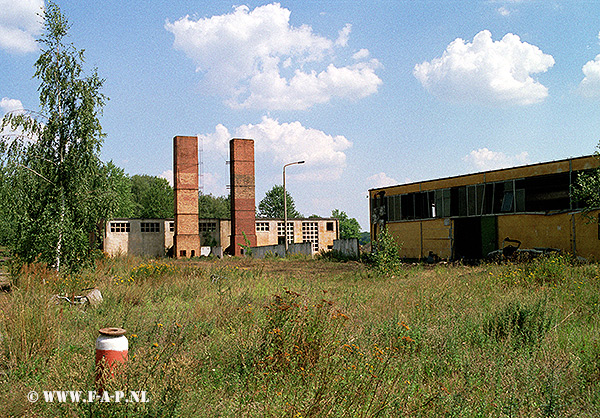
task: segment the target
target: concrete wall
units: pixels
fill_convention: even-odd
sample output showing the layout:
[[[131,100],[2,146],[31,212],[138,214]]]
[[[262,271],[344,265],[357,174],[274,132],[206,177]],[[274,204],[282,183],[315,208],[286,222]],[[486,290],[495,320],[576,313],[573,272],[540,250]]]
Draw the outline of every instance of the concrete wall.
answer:
[[[129,254],[133,255],[159,257],[165,256],[167,248],[172,244],[172,238],[173,234],[170,230],[170,220],[158,219],[115,219],[106,223],[105,227],[104,246],[104,250],[108,255],[113,256]],[[145,231],[152,223],[151,232],[142,232],[142,223],[145,227]],[[126,225],[128,225],[129,233],[124,230]],[[117,229],[118,231],[112,233],[111,229]],[[154,225],[159,225],[156,231]]]
[[[347,256],[356,257],[358,258],[360,255],[360,248],[359,241],[356,237],[351,239],[342,239],[333,241],[333,250],[337,251]]]
[[[230,245],[231,236],[231,222],[229,219],[207,218],[199,219],[199,227],[200,243],[203,247],[212,244],[213,242],[225,249]],[[210,231],[206,231],[207,229],[211,229],[212,225],[215,225],[215,229]],[[205,225],[209,227],[204,227]]]
[[[595,211],[574,213],[572,216],[572,222],[574,226],[573,230],[575,234],[574,239],[574,251],[575,255],[588,259],[589,261],[600,262],[600,227],[599,222],[600,211],[596,210]]]
[[[600,245],[598,219],[599,210],[589,212],[575,211],[550,214],[515,214],[497,215],[496,248],[502,248],[502,241],[506,238],[516,239],[522,242],[520,248],[551,247],[594,261],[600,261]],[[404,258],[424,258],[431,251],[443,259],[448,259],[453,256],[454,224],[454,219],[434,219],[430,220],[391,222],[387,225],[396,242],[401,246],[400,255]]]
[[[257,247],[252,247],[252,257],[257,258],[263,258],[268,255],[275,255],[281,257],[285,257],[285,246],[282,244],[278,245],[272,245]],[[294,243],[288,245],[288,254],[303,254],[308,256],[312,256],[312,247],[311,243]]]

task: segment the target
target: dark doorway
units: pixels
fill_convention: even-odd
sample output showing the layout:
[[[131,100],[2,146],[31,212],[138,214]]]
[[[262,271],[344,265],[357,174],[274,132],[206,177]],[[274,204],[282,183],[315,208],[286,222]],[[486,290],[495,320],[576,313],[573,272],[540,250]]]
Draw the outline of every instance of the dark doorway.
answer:
[[[475,259],[480,259],[482,256],[481,233],[481,221],[479,217],[471,217],[469,218],[457,218],[454,222],[454,259],[459,260],[464,259],[468,260]]]
[[[469,260],[474,260],[483,258],[490,252],[497,249],[497,220],[495,216],[459,218],[454,220],[454,259],[458,260],[462,259]]]

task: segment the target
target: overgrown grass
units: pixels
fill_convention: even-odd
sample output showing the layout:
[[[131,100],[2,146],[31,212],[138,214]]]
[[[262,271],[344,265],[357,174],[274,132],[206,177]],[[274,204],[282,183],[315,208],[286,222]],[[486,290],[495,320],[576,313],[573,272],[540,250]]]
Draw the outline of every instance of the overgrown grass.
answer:
[[[205,262],[182,262],[131,258],[99,260],[96,268],[74,277],[59,276],[39,266],[29,266],[20,274],[11,294],[0,295],[0,416],[83,416],[322,417],[376,417],[600,416],[599,270],[597,265],[576,265],[564,257],[543,258],[530,264],[469,266],[401,266],[394,276],[356,264],[303,260],[280,261],[237,259]],[[107,390],[148,391],[147,403],[28,402],[29,391],[89,391],[95,388],[94,342],[101,327],[125,327],[129,341],[129,362],[109,383]],[[55,304],[50,297],[57,292],[73,293],[79,279],[79,286],[97,285],[105,299],[97,308]]]

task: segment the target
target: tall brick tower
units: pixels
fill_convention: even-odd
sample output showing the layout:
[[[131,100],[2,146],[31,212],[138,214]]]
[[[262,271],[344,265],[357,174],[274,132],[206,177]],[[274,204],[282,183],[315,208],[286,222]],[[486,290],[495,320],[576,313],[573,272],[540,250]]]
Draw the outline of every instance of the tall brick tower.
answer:
[[[255,181],[254,158],[254,141],[250,139],[234,139],[230,139],[230,167],[231,215],[232,219],[231,226],[231,245],[230,252],[234,255],[241,255],[242,247],[238,244],[247,245],[244,236],[244,232],[250,243],[251,246],[256,246],[255,217]]]
[[[198,142],[197,137],[181,136],[175,136],[173,140],[174,167],[175,221],[174,248],[174,257],[180,258],[200,256],[200,243],[198,213],[198,184],[199,180],[198,169]]]

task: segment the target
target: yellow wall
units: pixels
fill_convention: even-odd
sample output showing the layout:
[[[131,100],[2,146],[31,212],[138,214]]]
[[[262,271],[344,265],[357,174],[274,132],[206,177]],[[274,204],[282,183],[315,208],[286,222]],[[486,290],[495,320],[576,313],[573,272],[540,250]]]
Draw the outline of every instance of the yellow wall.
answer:
[[[551,215],[527,214],[504,215],[498,217],[498,232],[499,248],[501,248],[503,239],[507,237],[522,241],[521,248],[548,247],[557,248],[592,261],[600,261],[600,241],[598,237],[598,210],[586,214],[582,212],[574,212]]]
[[[598,237],[598,216],[600,211],[594,211],[587,214],[576,212],[563,213],[551,215],[535,214],[514,214],[497,216],[497,226],[498,248],[502,248],[502,242],[504,238],[516,239],[522,242],[520,248],[525,249],[540,247],[557,248],[568,253],[573,253],[590,261],[600,261],[600,241]],[[433,220],[391,222],[387,224],[389,231],[401,247],[400,254],[403,258],[424,258],[431,251],[443,259],[448,259],[452,257],[453,222],[449,219],[431,219]],[[573,221],[576,226],[573,230]]]
[[[598,216],[600,211],[596,210],[588,213],[578,213],[573,215],[575,226],[575,245],[576,255],[583,257],[591,261],[600,261],[600,244],[599,235]]]
[[[399,222],[392,222],[387,225],[390,232],[396,239],[401,248],[400,253],[403,258],[418,258],[427,257],[430,250],[441,258],[449,258],[452,256],[451,233],[451,221],[442,219],[433,219],[431,220]]]
[[[521,248],[548,247],[558,248],[568,251],[571,249],[571,215],[567,213],[553,215],[533,214],[519,214],[498,216],[498,240],[499,248],[502,248],[502,240],[507,237],[521,241]]]

